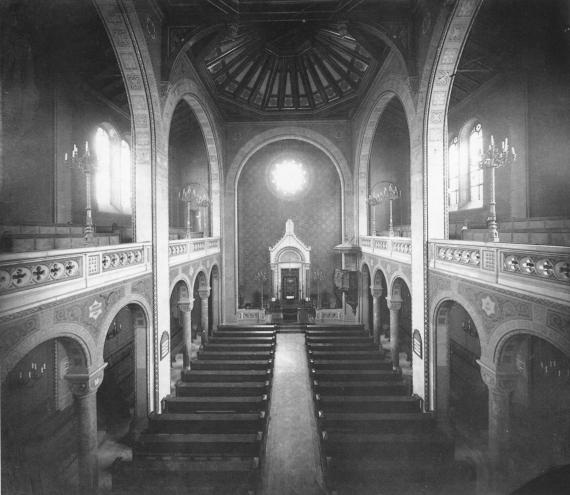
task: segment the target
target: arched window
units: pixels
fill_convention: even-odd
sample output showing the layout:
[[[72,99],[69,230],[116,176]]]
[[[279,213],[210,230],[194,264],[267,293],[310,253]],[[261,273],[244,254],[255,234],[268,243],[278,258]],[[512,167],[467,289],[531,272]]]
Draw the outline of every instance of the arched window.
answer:
[[[106,127],[100,126],[96,129],[95,140],[95,149],[97,164],[94,181],[95,187],[95,197],[99,211],[114,212],[126,214],[131,213],[131,159],[130,146],[126,141],[121,139],[115,129],[110,126]]]
[[[458,210],[459,204],[459,181],[460,177],[459,166],[459,141],[456,135],[452,140],[449,150],[448,180],[449,206],[450,211]]]
[[[483,205],[483,171],[479,166],[481,159],[482,148],[483,144],[482,135],[482,127],[480,123],[476,123],[473,127],[470,134],[469,139],[469,195],[470,207],[479,207]]]

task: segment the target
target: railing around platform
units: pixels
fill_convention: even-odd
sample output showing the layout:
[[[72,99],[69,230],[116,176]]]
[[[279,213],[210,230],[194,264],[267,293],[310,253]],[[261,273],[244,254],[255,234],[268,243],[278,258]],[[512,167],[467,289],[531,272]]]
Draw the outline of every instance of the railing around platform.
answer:
[[[410,263],[411,261],[412,246],[410,238],[397,237],[360,236],[360,245],[362,252],[395,259],[405,262]]]
[[[56,298],[69,293],[134,277],[152,271],[150,243],[129,243],[120,245],[91,247],[63,250],[38,251],[1,255],[0,260],[0,300],[2,312],[21,307],[40,303],[46,300]]]
[[[211,255],[220,253],[220,238],[199,238],[197,239],[189,239],[169,241],[169,265],[174,265]]]
[[[430,268],[509,287],[535,292],[539,289],[546,295],[567,299],[570,292],[570,248],[557,246],[530,245],[465,241],[433,240],[430,244]]]

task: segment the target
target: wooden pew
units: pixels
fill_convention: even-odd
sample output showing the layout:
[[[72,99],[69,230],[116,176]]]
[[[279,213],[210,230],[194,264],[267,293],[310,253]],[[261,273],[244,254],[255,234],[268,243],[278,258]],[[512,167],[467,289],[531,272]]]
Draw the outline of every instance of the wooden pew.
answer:
[[[357,343],[374,345],[373,337],[367,336],[354,336],[350,335],[348,336],[307,336],[306,341],[307,345],[312,346],[313,344],[317,344],[321,343],[326,344],[353,344]]]
[[[176,395],[181,397],[198,396],[247,396],[269,394],[271,381],[244,382],[189,382],[179,381],[176,385]]]
[[[233,412],[248,412],[263,411],[268,412],[268,396],[265,394],[258,396],[225,396],[203,397],[179,397],[169,396],[164,399],[163,404],[163,411],[166,413],[194,413],[218,411]]]
[[[392,366],[391,362],[383,360],[378,355],[376,359],[311,359],[309,360],[311,368],[318,370],[336,370],[375,369],[392,370]]]
[[[325,412],[321,410],[318,413],[318,421],[321,431],[363,432],[388,433],[423,433],[435,431],[435,422],[433,416],[419,411],[408,413],[387,413],[365,412],[333,412],[329,411]]]
[[[322,343],[312,343],[308,346],[311,351],[340,351],[344,352],[347,357],[351,357],[345,353],[349,353],[353,351],[366,351],[377,350],[377,346],[375,344],[366,342],[354,342],[332,343]]]
[[[320,381],[320,382],[341,380],[345,382],[373,382],[375,383],[379,381],[384,382],[401,382],[401,376],[391,370],[381,369],[312,369],[311,373],[314,379]]]
[[[272,359],[264,360],[235,360],[229,359],[225,360],[219,359],[204,359],[200,356],[198,360],[192,362],[191,366],[193,370],[264,370],[272,368]]]
[[[269,360],[273,358],[273,351],[221,351],[199,350],[198,353],[198,359],[211,360]]]
[[[148,433],[190,433],[194,434],[201,433],[223,434],[230,433],[255,433],[265,430],[266,422],[266,415],[264,410],[256,413],[223,413],[219,412],[207,413],[163,413],[161,414],[151,413],[148,419]]]
[[[272,373],[272,369],[254,370],[249,369],[243,370],[230,370],[226,369],[218,370],[190,369],[192,370],[183,370],[181,377],[182,382],[253,382],[260,381],[264,382],[271,379]]]
[[[273,352],[274,348],[274,344],[258,344],[240,343],[228,344],[206,343],[204,346],[204,350],[208,351],[229,352],[239,351],[260,352]]]
[[[387,381],[383,382],[367,381],[362,382],[358,381],[326,380],[313,380],[313,386],[314,392],[322,396],[329,395],[351,395],[355,396],[370,395],[408,395],[408,386],[400,381]]]
[[[324,410],[328,412],[369,412],[396,413],[411,413],[420,411],[420,399],[416,397],[412,397],[401,395],[392,396],[388,395],[356,395],[352,396],[338,395],[327,395],[315,394],[316,410]]]
[[[276,340],[275,336],[230,336],[222,335],[224,336],[215,335],[210,337],[207,344],[241,344],[239,343],[248,344],[262,344],[275,345]]]
[[[350,354],[345,350],[317,350],[310,348],[308,351],[309,358],[312,359],[335,360],[344,360],[349,359],[354,360],[361,359],[365,360],[384,359],[377,349],[355,350],[350,350]]]

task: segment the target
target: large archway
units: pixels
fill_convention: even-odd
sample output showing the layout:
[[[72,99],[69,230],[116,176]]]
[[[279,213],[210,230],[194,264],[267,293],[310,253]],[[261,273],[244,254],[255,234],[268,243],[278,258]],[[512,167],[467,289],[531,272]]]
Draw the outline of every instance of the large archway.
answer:
[[[77,428],[79,418],[74,395],[65,376],[70,372],[87,370],[88,359],[80,342],[72,337],[57,337],[38,343],[7,370],[1,388],[1,416],[2,440],[1,453],[2,491],[6,493],[19,493],[31,495],[37,493],[60,493],[79,490],[79,476],[77,460],[80,455],[80,439]]]

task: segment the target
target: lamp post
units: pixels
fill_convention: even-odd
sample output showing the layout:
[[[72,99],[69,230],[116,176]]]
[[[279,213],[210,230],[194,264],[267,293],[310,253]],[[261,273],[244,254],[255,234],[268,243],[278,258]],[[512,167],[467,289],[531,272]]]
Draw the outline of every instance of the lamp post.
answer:
[[[209,198],[206,189],[200,183],[188,183],[179,191],[179,199],[186,204],[186,238],[190,238],[192,231],[192,211],[197,210],[201,207],[207,207],[209,204]]]
[[[259,281],[260,285],[261,300],[260,309],[263,309],[264,305],[264,293],[263,295],[264,289],[264,284],[265,282],[268,278],[266,273],[262,270],[261,270],[256,273],[255,277],[254,277],[256,281]]]
[[[401,198],[401,189],[394,183],[386,181],[376,183],[372,188],[372,190],[367,199],[368,204],[372,206],[373,235],[377,235],[375,228],[375,207],[386,200],[389,200],[389,236],[394,237],[393,222],[393,201]]]
[[[317,308],[320,308],[320,282],[325,279],[325,275],[323,271],[319,269],[317,269],[312,272],[313,278],[317,284]]]
[[[96,159],[90,154],[88,141],[85,142],[85,150],[81,156],[78,155],[78,148],[74,143],[71,160],[71,164],[84,173],[85,177],[86,196],[84,234],[84,238],[87,244],[92,244],[94,239],[94,227],[92,215],[92,199],[91,195],[92,183],[92,175],[96,170]],[[68,156],[66,152],[65,157],[66,164],[68,161]]]
[[[496,211],[495,173],[495,169],[510,164],[516,160],[516,155],[514,147],[509,148],[508,138],[501,142],[501,148],[495,147],[493,135],[491,135],[489,147],[486,153],[482,154],[479,164],[479,168],[490,170],[490,186],[489,217],[487,218],[488,232],[488,240],[491,242],[499,242],[499,238]]]

